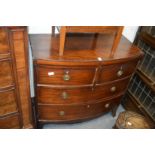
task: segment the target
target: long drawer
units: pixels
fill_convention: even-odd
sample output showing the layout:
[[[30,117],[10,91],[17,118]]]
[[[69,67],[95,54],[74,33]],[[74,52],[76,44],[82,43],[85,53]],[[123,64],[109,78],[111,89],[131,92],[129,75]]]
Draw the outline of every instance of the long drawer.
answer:
[[[0,28],[0,55],[3,54],[9,53],[8,52],[9,48],[8,35],[7,28],[3,27],[4,28]]]
[[[42,105],[44,104],[38,105],[38,111],[39,121],[65,121],[80,120],[89,118],[94,117],[100,115],[105,112],[107,112],[113,108],[111,107],[118,105],[120,101],[121,97],[122,96],[115,98],[115,99],[103,101],[102,102],[98,102],[91,104],[85,104],[67,105],[56,104],[52,105]]]
[[[20,128],[20,123],[18,122],[20,122],[18,114],[9,116],[1,118],[0,119],[0,129],[10,129],[15,128],[16,129]]]
[[[121,79],[126,77],[127,76],[131,75],[134,71],[137,65],[137,59],[135,62],[135,60],[133,61],[119,64],[104,66],[103,65],[101,72],[97,83],[102,83],[112,81]]]
[[[36,70],[37,74],[37,83],[42,84],[62,85],[75,85],[92,84],[94,78],[95,72],[96,69],[92,67],[88,68],[82,67],[83,68],[73,67],[59,67],[49,66],[43,65],[45,66],[38,66]]]
[[[0,116],[6,115],[11,113],[16,112],[18,111],[16,98],[15,94],[15,90],[13,89],[7,89],[9,90],[0,91]]]
[[[13,80],[12,71],[13,73],[12,69],[12,65],[10,60],[0,60],[0,88],[7,87],[13,85]]]
[[[51,88],[47,87],[42,87],[44,86],[37,87],[37,93],[38,99],[37,97],[38,103],[47,104],[66,104],[81,103],[86,102],[99,100],[104,98],[108,98],[122,93],[124,92],[127,86],[129,79],[130,78],[127,78],[125,79],[114,82],[108,83],[110,84],[100,85],[96,86],[95,89],[90,88],[92,87],[86,88],[88,87],[80,88],[65,88],[61,87],[57,88],[55,87]]]

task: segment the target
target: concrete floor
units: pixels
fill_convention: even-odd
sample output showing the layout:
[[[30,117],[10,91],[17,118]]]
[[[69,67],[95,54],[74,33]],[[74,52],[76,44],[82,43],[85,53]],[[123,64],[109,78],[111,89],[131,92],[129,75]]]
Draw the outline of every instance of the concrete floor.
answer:
[[[124,108],[120,105],[117,110],[116,116],[114,117],[112,117],[111,112],[108,113],[104,115],[97,118],[91,120],[78,123],[66,124],[47,124],[42,127],[45,129],[112,129],[112,127],[113,127],[118,116],[120,112],[124,111]]]

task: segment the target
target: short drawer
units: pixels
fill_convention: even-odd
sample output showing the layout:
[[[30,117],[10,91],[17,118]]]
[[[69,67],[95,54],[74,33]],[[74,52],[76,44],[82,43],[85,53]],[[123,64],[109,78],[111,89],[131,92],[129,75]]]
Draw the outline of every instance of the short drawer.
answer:
[[[111,97],[119,94],[124,92],[127,86],[129,79],[129,78],[114,82],[112,82],[108,84],[103,85],[99,85],[95,87],[95,89],[90,88],[92,87],[86,88],[88,87],[80,88],[54,88],[42,87],[38,87],[37,90],[38,102],[44,104],[64,104],[81,103],[99,100],[105,98]]]
[[[2,116],[10,113],[17,112],[17,106],[15,94],[15,91],[11,89],[11,90],[0,91],[0,116]]]
[[[135,70],[137,65],[137,61],[130,61],[132,62],[122,63],[124,64],[119,64],[104,66],[103,67],[101,71],[101,73],[99,77],[98,83],[103,83],[105,82],[117,80],[123,78],[132,74]]]
[[[13,85],[13,80],[12,71],[13,73],[12,69],[12,65],[10,61],[8,60],[0,60],[0,88],[7,87]]]
[[[8,36],[7,28],[3,28],[5,27],[1,28],[0,29],[0,55],[3,54],[7,53],[9,49]]]
[[[70,68],[71,67],[61,68],[55,68],[51,66],[40,66],[38,67],[37,68],[37,83],[42,84],[62,85],[70,85],[91,84],[93,81],[95,73],[95,68],[78,68],[74,67]]]
[[[12,128],[19,129],[20,127],[20,123],[19,116],[17,115],[13,115],[11,116],[3,117],[2,119],[0,116],[0,129],[14,129]]]
[[[39,120],[42,121],[68,121],[85,119],[97,116],[102,114],[102,113],[110,111],[113,107],[119,104],[121,97],[117,97],[117,98],[110,100],[99,102],[98,102],[91,104],[67,105],[59,105],[61,104],[55,105],[40,105],[38,106],[38,110]]]

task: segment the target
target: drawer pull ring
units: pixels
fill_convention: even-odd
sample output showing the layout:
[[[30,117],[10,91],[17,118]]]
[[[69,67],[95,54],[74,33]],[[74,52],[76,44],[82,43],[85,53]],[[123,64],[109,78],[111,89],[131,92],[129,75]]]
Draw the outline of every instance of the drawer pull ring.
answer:
[[[114,86],[113,87],[112,86],[110,90],[112,91],[110,92],[115,92],[116,91],[116,87]]]
[[[108,108],[110,104],[108,102],[106,105],[105,103],[105,108]]]
[[[70,80],[70,76],[68,74],[64,74],[66,75],[63,75],[63,80],[65,81],[69,81]]]
[[[123,75],[123,71],[121,70],[120,69],[117,73],[118,78],[119,77]]]
[[[68,97],[68,96],[67,92],[63,92],[62,94],[62,98],[65,99],[69,98]]]
[[[66,81],[70,80],[70,78],[69,71],[65,71],[64,75],[63,76],[63,80]]]
[[[59,114],[60,116],[64,116],[65,114],[65,112],[64,111],[60,111]]]

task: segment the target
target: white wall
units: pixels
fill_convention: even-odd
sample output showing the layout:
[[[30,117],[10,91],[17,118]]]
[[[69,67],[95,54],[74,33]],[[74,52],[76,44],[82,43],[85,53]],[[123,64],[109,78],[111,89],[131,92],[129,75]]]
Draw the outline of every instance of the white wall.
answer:
[[[41,33],[39,34],[46,33],[51,33],[51,26],[29,26],[29,32],[30,34],[34,34]]]
[[[125,26],[124,31],[123,29],[123,34],[126,38],[132,42],[133,42],[137,31],[139,26]]]
[[[125,27],[123,31],[123,35],[127,38],[132,42],[134,41],[135,36],[138,29],[138,26],[125,26]],[[29,26],[29,33],[31,34],[42,33],[40,34],[45,33],[51,33],[51,26]]]

